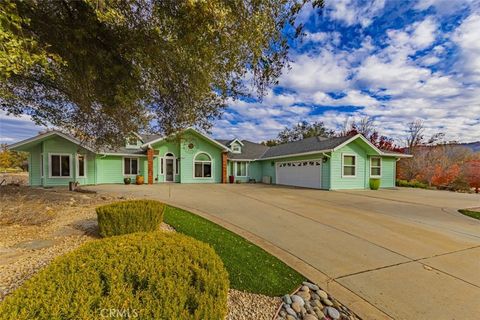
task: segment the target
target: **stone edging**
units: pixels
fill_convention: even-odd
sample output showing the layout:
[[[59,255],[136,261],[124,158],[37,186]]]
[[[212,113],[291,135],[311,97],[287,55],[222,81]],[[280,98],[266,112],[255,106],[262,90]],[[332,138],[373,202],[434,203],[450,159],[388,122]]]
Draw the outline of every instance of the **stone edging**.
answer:
[[[342,319],[355,320],[359,320],[360,318],[330,295],[325,292],[318,286],[310,282],[305,281],[302,285],[294,291],[291,295],[287,294],[282,297],[282,303],[278,309],[273,319],[276,320],[291,320],[295,319],[314,320],[330,319],[337,320]]]

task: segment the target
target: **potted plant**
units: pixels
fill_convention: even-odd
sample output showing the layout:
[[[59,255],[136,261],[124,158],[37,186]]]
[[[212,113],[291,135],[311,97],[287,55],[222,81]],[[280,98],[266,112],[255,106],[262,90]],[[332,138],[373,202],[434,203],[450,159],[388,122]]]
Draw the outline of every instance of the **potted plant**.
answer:
[[[141,175],[136,175],[136,183],[137,185],[141,185],[144,184],[144,177]]]
[[[129,177],[125,177],[124,179],[124,183],[127,185],[131,184],[131,178]]]
[[[370,189],[373,190],[377,190],[379,189],[381,180],[377,178],[370,178],[369,185],[370,185]]]

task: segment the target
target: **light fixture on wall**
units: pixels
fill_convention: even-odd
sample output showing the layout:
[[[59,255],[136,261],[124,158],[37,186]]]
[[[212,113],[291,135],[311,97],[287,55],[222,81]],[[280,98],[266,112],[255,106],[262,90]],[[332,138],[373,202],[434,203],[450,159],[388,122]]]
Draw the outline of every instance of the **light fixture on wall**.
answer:
[[[328,159],[327,157],[323,157],[322,160],[323,163],[325,163],[329,160]]]

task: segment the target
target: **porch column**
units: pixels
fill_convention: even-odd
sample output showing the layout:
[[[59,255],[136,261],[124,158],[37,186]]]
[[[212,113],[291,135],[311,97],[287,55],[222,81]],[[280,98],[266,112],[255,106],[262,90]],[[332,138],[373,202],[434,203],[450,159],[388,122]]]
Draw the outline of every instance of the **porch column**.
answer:
[[[148,148],[147,151],[148,172],[148,184],[153,184],[153,163],[154,151],[152,148]]]
[[[227,183],[227,152],[222,152],[222,178],[221,182],[223,183]]]

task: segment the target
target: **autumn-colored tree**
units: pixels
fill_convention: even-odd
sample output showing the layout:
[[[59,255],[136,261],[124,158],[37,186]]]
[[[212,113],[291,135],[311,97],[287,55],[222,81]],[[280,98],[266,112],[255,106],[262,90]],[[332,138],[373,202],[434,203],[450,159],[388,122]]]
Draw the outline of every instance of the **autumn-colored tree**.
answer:
[[[451,184],[459,175],[461,170],[460,166],[458,164],[454,164],[447,168],[443,168],[440,164],[435,164],[434,174],[431,180],[432,185],[437,186],[447,186]]]
[[[466,162],[464,168],[464,176],[471,188],[475,188],[475,192],[479,194],[480,184],[480,158],[478,159],[474,159]]]
[[[386,136],[380,135],[376,128],[375,124],[372,118],[368,117],[362,117],[358,122],[354,120],[351,122],[347,120],[344,125],[343,129],[339,135],[342,136],[353,136],[357,134],[361,134],[369,140],[373,144],[378,148],[384,150],[400,152],[404,152],[404,149],[395,144],[393,139]]]
[[[7,144],[1,144],[0,147],[0,167],[3,168],[15,168],[22,167],[24,163],[27,159],[27,154],[26,152],[22,152],[12,151],[8,149]]]

